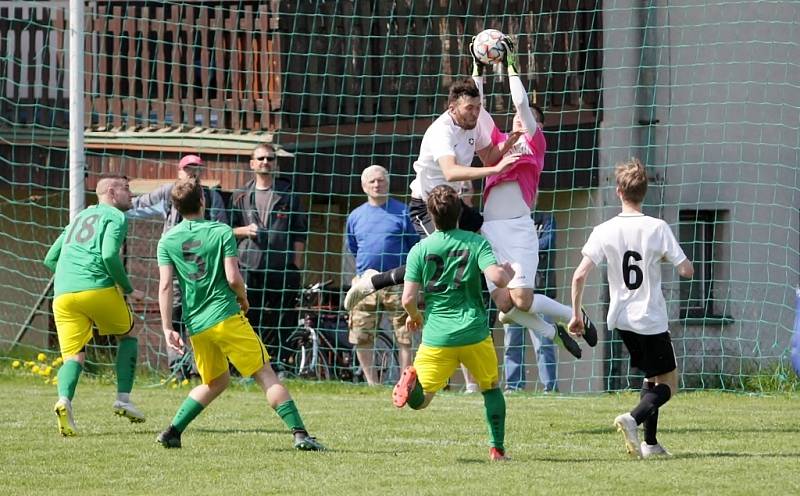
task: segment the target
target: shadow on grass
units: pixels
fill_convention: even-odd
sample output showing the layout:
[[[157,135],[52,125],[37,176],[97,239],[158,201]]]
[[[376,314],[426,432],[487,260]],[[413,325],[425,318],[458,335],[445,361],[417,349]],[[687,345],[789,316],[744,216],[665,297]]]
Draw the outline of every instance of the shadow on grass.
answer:
[[[258,427],[260,428],[216,428],[198,427],[191,430],[195,432],[210,433],[233,434],[249,434],[253,433],[266,434],[282,434],[291,435],[290,431],[286,429],[269,429]]]
[[[769,427],[739,428],[666,428],[659,426],[658,430],[659,434],[663,433],[674,434],[716,433],[756,433],[754,434],[769,432],[778,433],[797,434],[797,428],[784,427],[770,428]],[[616,428],[610,425],[607,427],[600,427],[592,429],[569,431],[570,434],[593,435],[604,435],[610,432],[615,432]]]

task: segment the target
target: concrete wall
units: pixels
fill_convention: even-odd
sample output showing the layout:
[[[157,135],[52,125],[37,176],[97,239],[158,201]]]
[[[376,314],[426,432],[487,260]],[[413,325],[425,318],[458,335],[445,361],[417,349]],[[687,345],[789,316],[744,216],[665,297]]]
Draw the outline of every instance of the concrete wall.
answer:
[[[652,9],[636,9],[642,2],[627,0],[608,1],[604,15],[604,120],[601,133],[601,186],[598,196],[604,208],[594,211],[605,219],[616,213],[616,201],[613,195],[613,163],[635,155],[647,161],[654,187],[649,193],[647,212],[664,217],[677,234],[678,213],[683,209],[725,210],[728,222],[722,229],[720,270],[715,291],[722,312],[735,320],[732,325],[685,326],[678,319],[678,287],[673,270],[665,270],[664,287],[669,303],[677,354],[688,384],[718,373],[735,375],[774,363],[779,357],[786,357],[794,315],[794,288],[800,280],[799,189],[798,155],[800,112],[800,46],[800,5],[796,2],[656,1]],[[641,124],[652,119],[659,121],[652,125]]]

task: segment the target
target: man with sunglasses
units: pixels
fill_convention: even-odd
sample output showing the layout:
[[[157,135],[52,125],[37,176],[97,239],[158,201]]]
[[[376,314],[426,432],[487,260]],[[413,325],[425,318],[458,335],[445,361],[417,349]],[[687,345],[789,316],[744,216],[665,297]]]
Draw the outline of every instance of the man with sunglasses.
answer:
[[[298,195],[291,191],[291,183],[278,177],[278,166],[276,152],[272,145],[259,145],[253,150],[249,164],[255,176],[232,196],[231,225],[238,241],[239,261],[248,288],[249,310],[247,316],[265,344],[277,370],[282,368],[281,364],[287,357],[285,341],[297,321],[296,301],[301,284],[301,271],[307,233],[307,215],[300,202]]]

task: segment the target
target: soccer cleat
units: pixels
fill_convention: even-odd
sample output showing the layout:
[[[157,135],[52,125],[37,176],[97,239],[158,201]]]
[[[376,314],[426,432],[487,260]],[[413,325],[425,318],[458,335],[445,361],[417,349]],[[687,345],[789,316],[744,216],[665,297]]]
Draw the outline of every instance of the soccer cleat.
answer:
[[[392,395],[394,407],[401,408],[406,405],[411,392],[416,385],[417,379],[416,369],[412,366],[408,366],[403,371],[399,380],[393,389]]]
[[[580,359],[582,355],[582,351],[579,345],[569,334],[564,324],[559,322],[555,324],[556,332],[553,341],[561,346],[571,353],[576,358]]]
[[[672,456],[663,446],[658,443],[654,445],[649,445],[645,442],[642,442],[640,446],[641,457],[644,459],[649,458],[670,457]]]
[[[642,454],[640,450],[640,443],[638,437],[638,427],[634,418],[628,413],[616,417],[614,421],[614,426],[616,426],[618,431],[622,433],[624,438],[625,443],[628,454],[636,458],[641,458]]]
[[[301,451],[325,451],[326,449],[322,444],[313,437],[304,432],[295,432],[294,448]]]
[[[491,447],[489,453],[489,457],[491,461],[508,461],[511,459],[505,455],[505,451],[502,449]]]
[[[174,448],[181,448],[181,433],[176,430],[171,424],[166,430],[160,433],[157,437],[156,441],[160,444],[165,448],[169,449]]]
[[[59,399],[54,406],[54,411],[56,415],[60,434],[65,437],[72,437],[77,435],[77,431],[72,413],[71,403],[67,400]]]
[[[598,339],[597,329],[583,308],[581,308],[583,320],[584,328],[583,338],[591,348],[597,345]]]
[[[145,416],[130,402],[123,402],[119,400],[116,400],[113,405],[113,411],[118,416],[126,418],[132,423],[141,423],[145,422]]]
[[[344,304],[345,311],[350,311],[362,300],[367,296],[375,292],[375,289],[372,283],[371,278],[375,275],[379,274],[379,272],[373,269],[367,269],[362,275],[357,282],[348,291],[345,297]]]

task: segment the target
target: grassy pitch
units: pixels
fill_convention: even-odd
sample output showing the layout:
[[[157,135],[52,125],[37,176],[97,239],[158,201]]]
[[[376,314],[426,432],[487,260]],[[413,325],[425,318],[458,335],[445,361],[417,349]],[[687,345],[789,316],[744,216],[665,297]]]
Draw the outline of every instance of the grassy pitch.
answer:
[[[331,449],[324,453],[294,452],[290,435],[255,386],[235,386],[215,402],[184,432],[182,450],[166,450],[154,442],[156,434],[168,423],[189,388],[137,387],[133,398],[149,419],[143,424],[132,424],[111,414],[114,386],[90,379],[81,381],[74,404],[79,437],[61,439],[52,410],[56,397],[55,387],[5,371],[0,376],[0,494],[192,494],[284,494],[333,495],[456,494],[460,495],[559,494],[800,494],[800,473],[795,469],[800,452],[800,430],[797,423],[798,395],[750,396],[710,392],[680,394],[662,410],[659,440],[674,453],[668,460],[630,460],[624,451],[621,435],[611,429],[612,418],[636,404],[638,393],[550,397],[519,395],[507,397],[506,445],[512,462],[489,463],[482,396],[444,393],[425,411],[396,410],[391,404],[389,389],[295,382],[288,383],[310,431]]]

